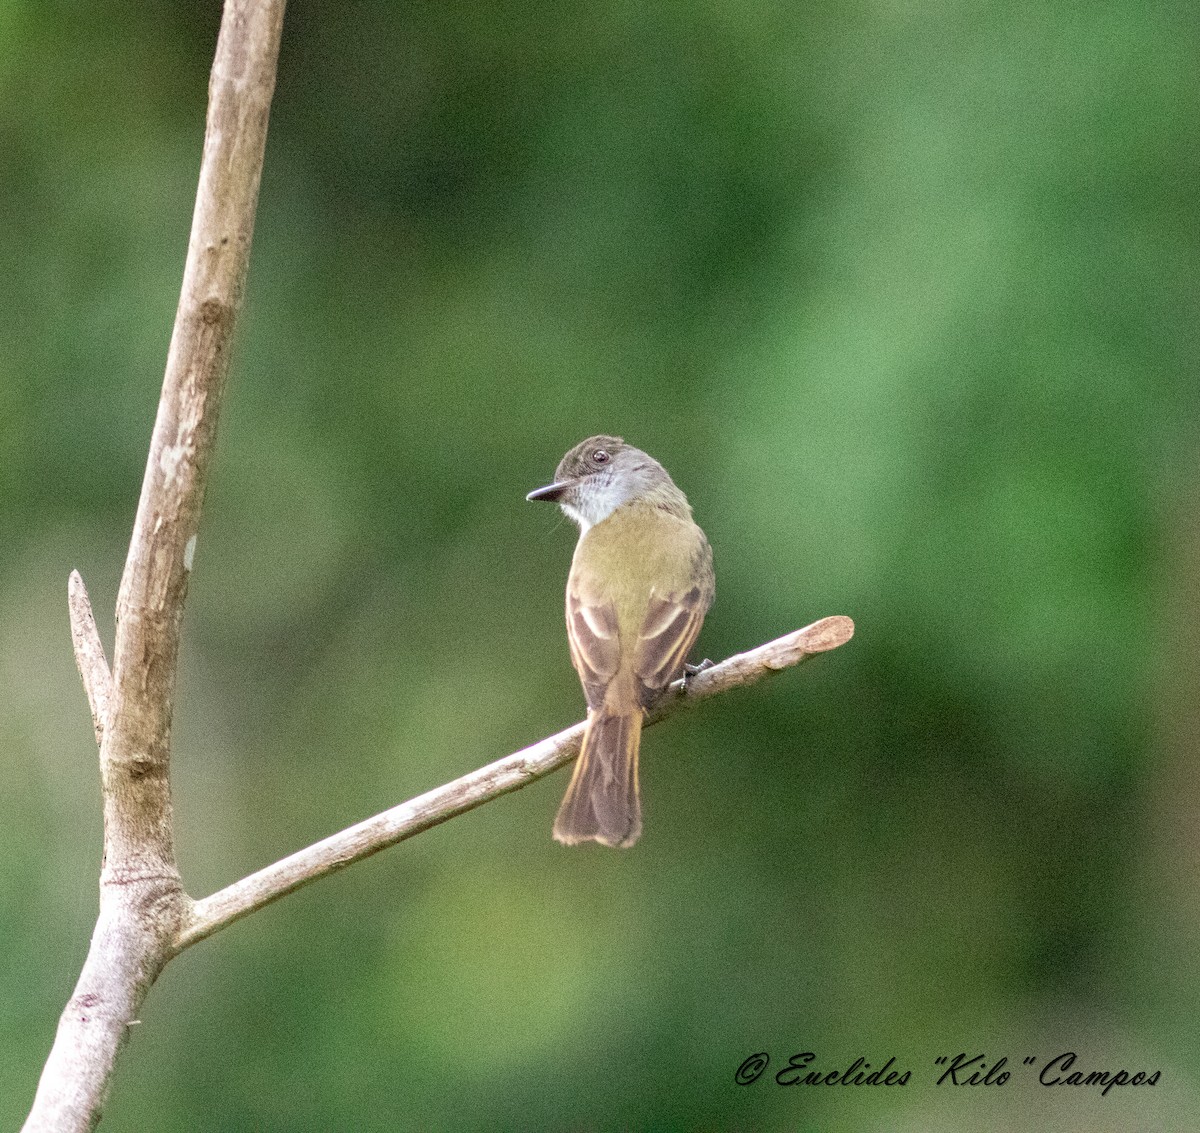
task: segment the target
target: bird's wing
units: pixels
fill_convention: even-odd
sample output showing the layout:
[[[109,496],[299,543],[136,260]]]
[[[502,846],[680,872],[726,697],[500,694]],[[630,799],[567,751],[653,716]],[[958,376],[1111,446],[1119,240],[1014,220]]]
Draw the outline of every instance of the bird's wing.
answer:
[[[572,662],[581,680],[589,708],[599,708],[603,702],[606,689],[617,671],[620,660],[619,628],[615,608],[611,602],[588,604],[575,589],[569,587],[566,598],[567,626]]]
[[[645,690],[645,699],[652,703],[658,692],[681,675],[689,653],[698,635],[709,604],[704,593],[698,585],[683,593],[663,595],[652,593],[647,611],[636,645],[634,671]]]

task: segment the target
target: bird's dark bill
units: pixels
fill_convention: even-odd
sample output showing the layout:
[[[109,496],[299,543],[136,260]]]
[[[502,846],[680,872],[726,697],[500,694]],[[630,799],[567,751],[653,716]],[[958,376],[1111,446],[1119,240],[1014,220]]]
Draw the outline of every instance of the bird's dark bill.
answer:
[[[556,482],[530,492],[525,498],[529,501],[540,501],[557,502],[568,488],[572,486],[570,482]]]

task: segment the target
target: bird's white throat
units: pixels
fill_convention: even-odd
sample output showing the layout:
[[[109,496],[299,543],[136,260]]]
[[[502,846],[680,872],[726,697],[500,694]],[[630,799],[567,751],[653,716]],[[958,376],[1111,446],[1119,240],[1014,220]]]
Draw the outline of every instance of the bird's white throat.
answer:
[[[617,477],[602,474],[589,476],[580,482],[571,494],[573,499],[560,501],[560,505],[565,514],[580,527],[581,534],[586,532],[593,526],[608,518],[615,510],[634,496],[639,485],[630,482],[628,477]]]

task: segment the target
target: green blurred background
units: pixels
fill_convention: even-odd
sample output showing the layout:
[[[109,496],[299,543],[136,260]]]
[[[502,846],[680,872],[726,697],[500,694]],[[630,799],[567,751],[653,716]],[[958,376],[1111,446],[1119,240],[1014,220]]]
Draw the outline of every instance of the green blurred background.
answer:
[[[187,888],[199,897],[315,839],[576,721],[583,708],[560,617],[574,530],[551,509],[522,502],[569,446],[594,431],[618,432],[661,459],[688,494],[715,550],[719,592],[699,647],[716,659],[832,613],[851,614],[859,630],[844,650],[650,731],[642,754],[646,834],[634,851],[564,850],[549,839],[562,772],[277,904],[184,955],[164,973],[118,1066],[105,1130],[1180,1130],[1200,1115],[1200,782],[1193,768],[1200,688],[1200,478],[1197,474],[1198,14],[1184,3],[921,4],[902,1],[296,3],[288,13],[249,284],[185,625],[174,756],[179,850]],[[161,379],[190,221],[217,4],[0,1],[0,1127],[19,1125],[86,948],[95,912],[100,832],[95,744],[70,650],[65,593],[70,568],[87,579],[106,641]],[[894,1056],[914,1077],[905,1089],[781,1089],[770,1075],[804,1049],[826,1070]],[[1153,1089],[1045,1090],[1020,1060],[1067,1050],[1088,1069],[1162,1070]],[[962,1051],[1008,1057],[1015,1079],[1005,1088],[935,1088],[937,1056]],[[770,1052],[773,1069],[752,1087],[734,1085],[734,1069],[755,1051]]]

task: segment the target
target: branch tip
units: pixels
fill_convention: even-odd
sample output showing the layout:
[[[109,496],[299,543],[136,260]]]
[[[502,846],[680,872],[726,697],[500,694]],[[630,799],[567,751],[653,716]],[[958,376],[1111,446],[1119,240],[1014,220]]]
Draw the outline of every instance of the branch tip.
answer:
[[[852,638],[855,629],[854,622],[848,616],[834,615],[820,620],[784,638],[781,642],[788,642],[788,646],[781,653],[786,654],[792,652],[805,655],[826,652],[844,645]],[[784,667],[795,662],[781,658],[785,662],[777,666],[768,661],[770,668]]]
[[[97,743],[101,745],[109,713],[113,692],[113,682],[86,588],[78,570],[73,570],[69,576],[68,589],[68,603],[75,659],[90,706]]]

